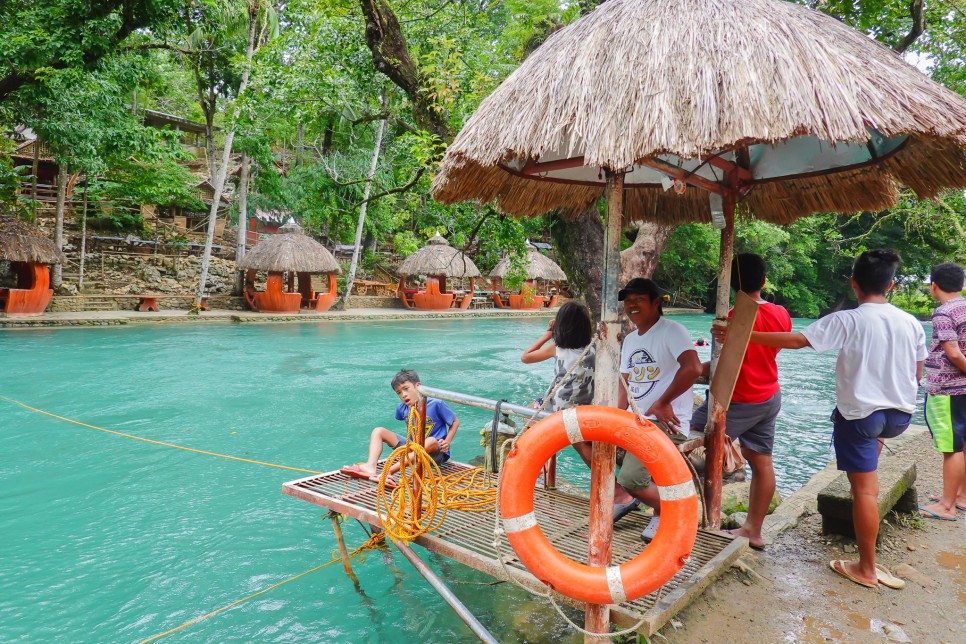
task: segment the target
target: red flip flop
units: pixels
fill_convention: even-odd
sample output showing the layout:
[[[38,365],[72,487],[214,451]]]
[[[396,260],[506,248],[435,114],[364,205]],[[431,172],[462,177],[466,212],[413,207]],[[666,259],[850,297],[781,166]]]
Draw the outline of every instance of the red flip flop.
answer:
[[[349,465],[342,467],[339,471],[343,474],[352,477],[372,480],[372,475],[361,469],[361,464],[357,464],[353,465]],[[375,480],[379,480],[377,476]]]
[[[388,489],[394,489],[399,486],[391,476],[387,476],[385,483],[385,487]],[[378,484],[380,479],[379,475],[374,475],[368,479]]]

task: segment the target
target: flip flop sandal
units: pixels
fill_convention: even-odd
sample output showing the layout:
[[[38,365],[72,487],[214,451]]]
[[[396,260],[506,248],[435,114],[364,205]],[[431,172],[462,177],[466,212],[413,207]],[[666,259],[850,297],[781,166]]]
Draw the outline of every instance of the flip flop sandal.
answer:
[[[339,471],[343,474],[355,478],[370,479],[371,475],[360,468],[360,464],[356,464],[354,465],[349,465],[342,467]]]
[[[640,506],[640,502],[638,499],[633,499],[629,502],[624,504],[614,504],[614,515],[613,522],[615,523]]]
[[[895,576],[887,569],[878,565],[876,566],[877,574],[877,579],[880,584],[892,589],[901,589],[905,587],[905,581]]]
[[[749,539],[749,547],[754,550],[759,551],[765,551],[765,545],[763,544],[759,545],[751,543]],[[736,534],[737,529],[731,529],[722,531],[734,537],[740,537],[741,535]]]
[[[955,506],[957,510],[962,511],[966,511],[966,505],[960,503],[956,503]],[[930,500],[934,502],[938,502],[942,500],[938,495],[930,495]]]
[[[872,584],[857,578],[848,573],[846,567],[845,569],[846,560],[833,560],[829,562],[830,568],[835,572],[841,576],[861,586],[868,588],[876,588],[878,584]]]
[[[921,517],[926,518],[944,521],[956,521],[959,519],[956,517],[945,517],[931,510],[921,507],[919,507],[919,514]]]
[[[386,478],[385,483],[385,489],[394,489],[399,486],[391,476]],[[367,478],[378,485],[380,479],[380,475],[374,475],[371,477]]]

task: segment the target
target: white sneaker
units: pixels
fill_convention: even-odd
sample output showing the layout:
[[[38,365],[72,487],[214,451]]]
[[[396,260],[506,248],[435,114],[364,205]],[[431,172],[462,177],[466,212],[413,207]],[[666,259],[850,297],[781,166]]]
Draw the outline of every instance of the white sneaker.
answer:
[[[641,534],[641,539],[649,543],[656,535],[660,520],[660,516],[655,516],[650,519],[650,521]]]

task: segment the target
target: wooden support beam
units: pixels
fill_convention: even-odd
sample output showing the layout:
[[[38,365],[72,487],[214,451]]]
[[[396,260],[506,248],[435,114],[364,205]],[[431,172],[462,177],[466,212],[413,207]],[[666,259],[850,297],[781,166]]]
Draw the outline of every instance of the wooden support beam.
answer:
[[[344,537],[339,519],[339,514],[335,512],[330,512],[329,515],[332,522],[344,571],[354,585],[359,586],[359,581],[351,566],[349,553],[345,543]]]
[[[597,340],[594,405],[610,406],[616,405],[619,383],[619,347],[617,339],[619,328],[617,310],[620,273],[620,241],[624,201],[624,174],[608,172],[605,193],[607,212],[605,223],[601,321],[602,337]],[[588,566],[609,567],[612,555],[614,478],[616,449],[615,444],[595,442],[592,449],[588,555]],[[585,612],[585,629],[590,632],[601,633],[601,637],[585,636],[585,642],[609,642],[610,613],[609,606],[587,604]]]
[[[705,503],[710,529],[720,528],[720,519],[725,432],[726,428],[726,409],[719,400],[709,395],[708,418],[705,430],[706,465],[705,482]],[[736,195],[732,190],[724,194],[724,204],[725,226],[721,233],[717,295],[715,313],[715,322],[726,322],[730,301],[730,278],[734,239],[734,223]],[[721,347],[716,343],[713,352],[711,364],[712,380],[715,374],[721,353]]]
[[[722,185],[696,174],[693,174],[679,167],[655,157],[651,158],[641,159],[636,162],[639,165],[650,167],[673,178],[693,186],[724,196],[727,191],[726,187]]]
[[[538,162],[532,161],[527,163],[522,170],[522,174],[529,176],[551,171],[576,168],[585,166],[585,161],[584,156],[576,157],[544,162]]]

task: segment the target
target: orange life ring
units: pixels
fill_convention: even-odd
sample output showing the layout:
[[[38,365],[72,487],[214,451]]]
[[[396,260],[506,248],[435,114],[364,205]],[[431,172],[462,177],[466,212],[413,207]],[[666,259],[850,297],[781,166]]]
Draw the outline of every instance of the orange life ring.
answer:
[[[640,420],[634,413],[610,407],[581,406],[557,412],[539,421],[520,438],[506,460],[502,474],[500,508],[504,531],[519,559],[534,576],[565,596],[593,604],[621,603],[642,597],[661,587],[683,567],[689,557],[696,538],[699,507],[690,471],[670,439],[652,423]],[[655,537],[645,549],[631,560],[619,566],[593,567],[575,561],[565,556],[550,543],[536,522],[533,491],[541,469],[551,456],[568,445],[582,441],[597,441],[615,444],[635,455],[650,472],[661,497],[661,520]]]

